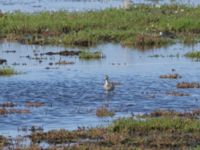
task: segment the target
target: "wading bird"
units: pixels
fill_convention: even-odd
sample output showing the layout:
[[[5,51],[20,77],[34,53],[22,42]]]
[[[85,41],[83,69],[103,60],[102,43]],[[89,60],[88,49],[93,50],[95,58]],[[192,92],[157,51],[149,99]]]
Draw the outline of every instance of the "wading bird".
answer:
[[[103,86],[106,91],[110,91],[114,89],[115,87],[113,83],[109,81],[109,78],[107,74],[105,77],[105,79],[104,86]]]

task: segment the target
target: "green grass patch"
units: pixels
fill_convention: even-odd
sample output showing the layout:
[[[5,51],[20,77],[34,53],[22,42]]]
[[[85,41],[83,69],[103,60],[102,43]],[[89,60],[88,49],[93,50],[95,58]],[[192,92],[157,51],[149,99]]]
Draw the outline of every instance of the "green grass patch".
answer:
[[[200,51],[192,51],[194,52],[189,52],[185,54],[186,57],[194,59],[200,59]]]
[[[190,150],[200,150],[200,145],[196,147]]]
[[[200,132],[200,122],[199,120],[195,120],[178,117],[171,117],[173,118],[167,117],[160,117],[158,118],[152,118],[140,121],[132,119],[133,118],[120,119],[115,122],[114,123],[112,127],[113,131],[116,132],[123,132],[128,133],[142,131],[147,131],[147,132],[152,130],[165,131],[167,131],[166,132],[170,130],[170,132],[173,131],[185,133],[190,132]]]
[[[9,76],[17,74],[17,70],[16,72],[13,68],[9,67],[1,67],[0,70],[0,76]]]
[[[103,54],[100,52],[95,52],[85,51],[81,51],[79,54],[79,58],[82,59],[88,60],[95,59],[99,59],[103,58]]]

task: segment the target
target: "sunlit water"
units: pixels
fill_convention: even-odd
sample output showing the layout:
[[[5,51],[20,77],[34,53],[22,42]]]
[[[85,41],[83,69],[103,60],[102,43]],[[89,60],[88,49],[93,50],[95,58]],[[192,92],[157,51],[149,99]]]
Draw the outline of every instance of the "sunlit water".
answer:
[[[12,43],[4,42],[0,44],[0,58],[7,59],[8,65],[13,67],[22,74],[9,77],[0,77],[0,103],[11,101],[18,104],[18,109],[27,109],[24,105],[24,101],[38,101],[45,102],[45,106],[38,108],[30,108],[31,114],[20,115],[20,114],[0,116],[0,134],[7,135],[16,135],[18,127],[36,125],[41,126],[46,130],[63,128],[68,129],[75,129],[79,126],[92,126],[107,125],[113,119],[122,116],[129,116],[134,114],[150,112],[156,109],[174,109],[178,111],[184,111],[194,109],[200,107],[200,94],[199,89],[176,89],[176,83],[183,81],[195,81],[200,82],[200,62],[196,62],[182,56],[187,52],[200,49],[200,44],[193,46],[187,46],[180,44],[176,44],[168,47],[146,51],[141,51],[131,48],[124,48],[117,44],[103,44],[89,50],[93,51],[100,50],[107,57],[98,61],[87,61],[81,60],[77,57],[55,56],[41,56],[44,58],[42,62],[32,59],[31,60],[26,57],[28,55],[32,57],[35,55],[51,51],[72,50],[79,50],[77,49],[60,47],[27,45],[23,45],[18,43]],[[105,105],[117,113],[114,118],[107,118],[101,119],[96,116],[96,109]],[[103,89],[103,80],[105,75],[109,75],[111,80],[120,83],[112,92],[106,93]],[[175,69],[183,78],[178,80],[168,79],[160,79],[159,75],[171,73],[171,69]],[[191,96],[183,97],[176,97],[167,95],[166,92],[176,91],[191,94]],[[76,63],[73,65],[58,66],[58,65],[49,66],[49,63],[54,63],[60,60],[71,61]],[[7,50],[16,50],[16,53],[6,53]],[[161,56],[157,58],[149,56],[157,54]],[[49,67],[53,69],[45,69]]]
[[[115,7],[122,7],[125,0],[1,0],[0,3],[0,10],[4,12],[11,12],[16,11],[29,12],[48,11],[57,11],[61,10],[68,11],[80,11],[97,10],[101,10],[106,8]],[[183,4],[187,4],[195,6],[200,4],[200,1],[196,0],[133,0],[133,3],[138,4],[169,4],[176,3]]]

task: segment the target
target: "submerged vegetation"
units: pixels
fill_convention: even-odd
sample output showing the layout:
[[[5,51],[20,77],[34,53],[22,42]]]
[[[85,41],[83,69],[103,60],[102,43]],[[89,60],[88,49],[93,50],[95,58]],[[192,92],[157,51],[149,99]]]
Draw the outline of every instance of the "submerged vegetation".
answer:
[[[126,10],[122,9],[112,8],[100,11],[78,12],[43,12],[32,14],[20,13],[22,12],[6,13],[2,14],[0,18],[0,37],[20,41],[24,43],[39,44],[60,44],[80,46],[90,46],[102,42],[118,42],[126,46],[133,46],[141,48],[158,47],[165,45],[178,38],[182,40],[186,43],[195,41],[195,39],[191,40],[186,40],[190,37],[197,38],[200,31],[199,27],[200,23],[199,19],[200,15],[200,11],[199,6],[195,7],[176,5],[164,5],[160,7],[143,5],[133,5],[130,9]]]
[[[0,76],[10,76],[18,73],[12,68],[10,67],[1,67],[0,70]]]

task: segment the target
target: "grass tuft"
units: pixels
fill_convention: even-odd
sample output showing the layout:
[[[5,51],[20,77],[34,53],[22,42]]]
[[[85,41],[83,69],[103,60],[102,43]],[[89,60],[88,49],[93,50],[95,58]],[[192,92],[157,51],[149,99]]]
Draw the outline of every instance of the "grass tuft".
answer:
[[[96,116],[101,117],[108,117],[108,116],[112,117],[116,114],[114,112],[109,110],[109,109],[104,106],[103,106],[99,108],[97,108],[96,112]]]
[[[82,59],[90,60],[91,59],[99,59],[103,58],[103,54],[100,52],[93,52],[85,51],[81,51],[79,54],[79,58]]]
[[[186,57],[194,59],[200,59],[200,51],[192,51],[194,52],[189,52],[185,54]]]
[[[9,76],[17,74],[17,73],[13,68],[9,67],[1,67],[0,70],[0,76]]]

